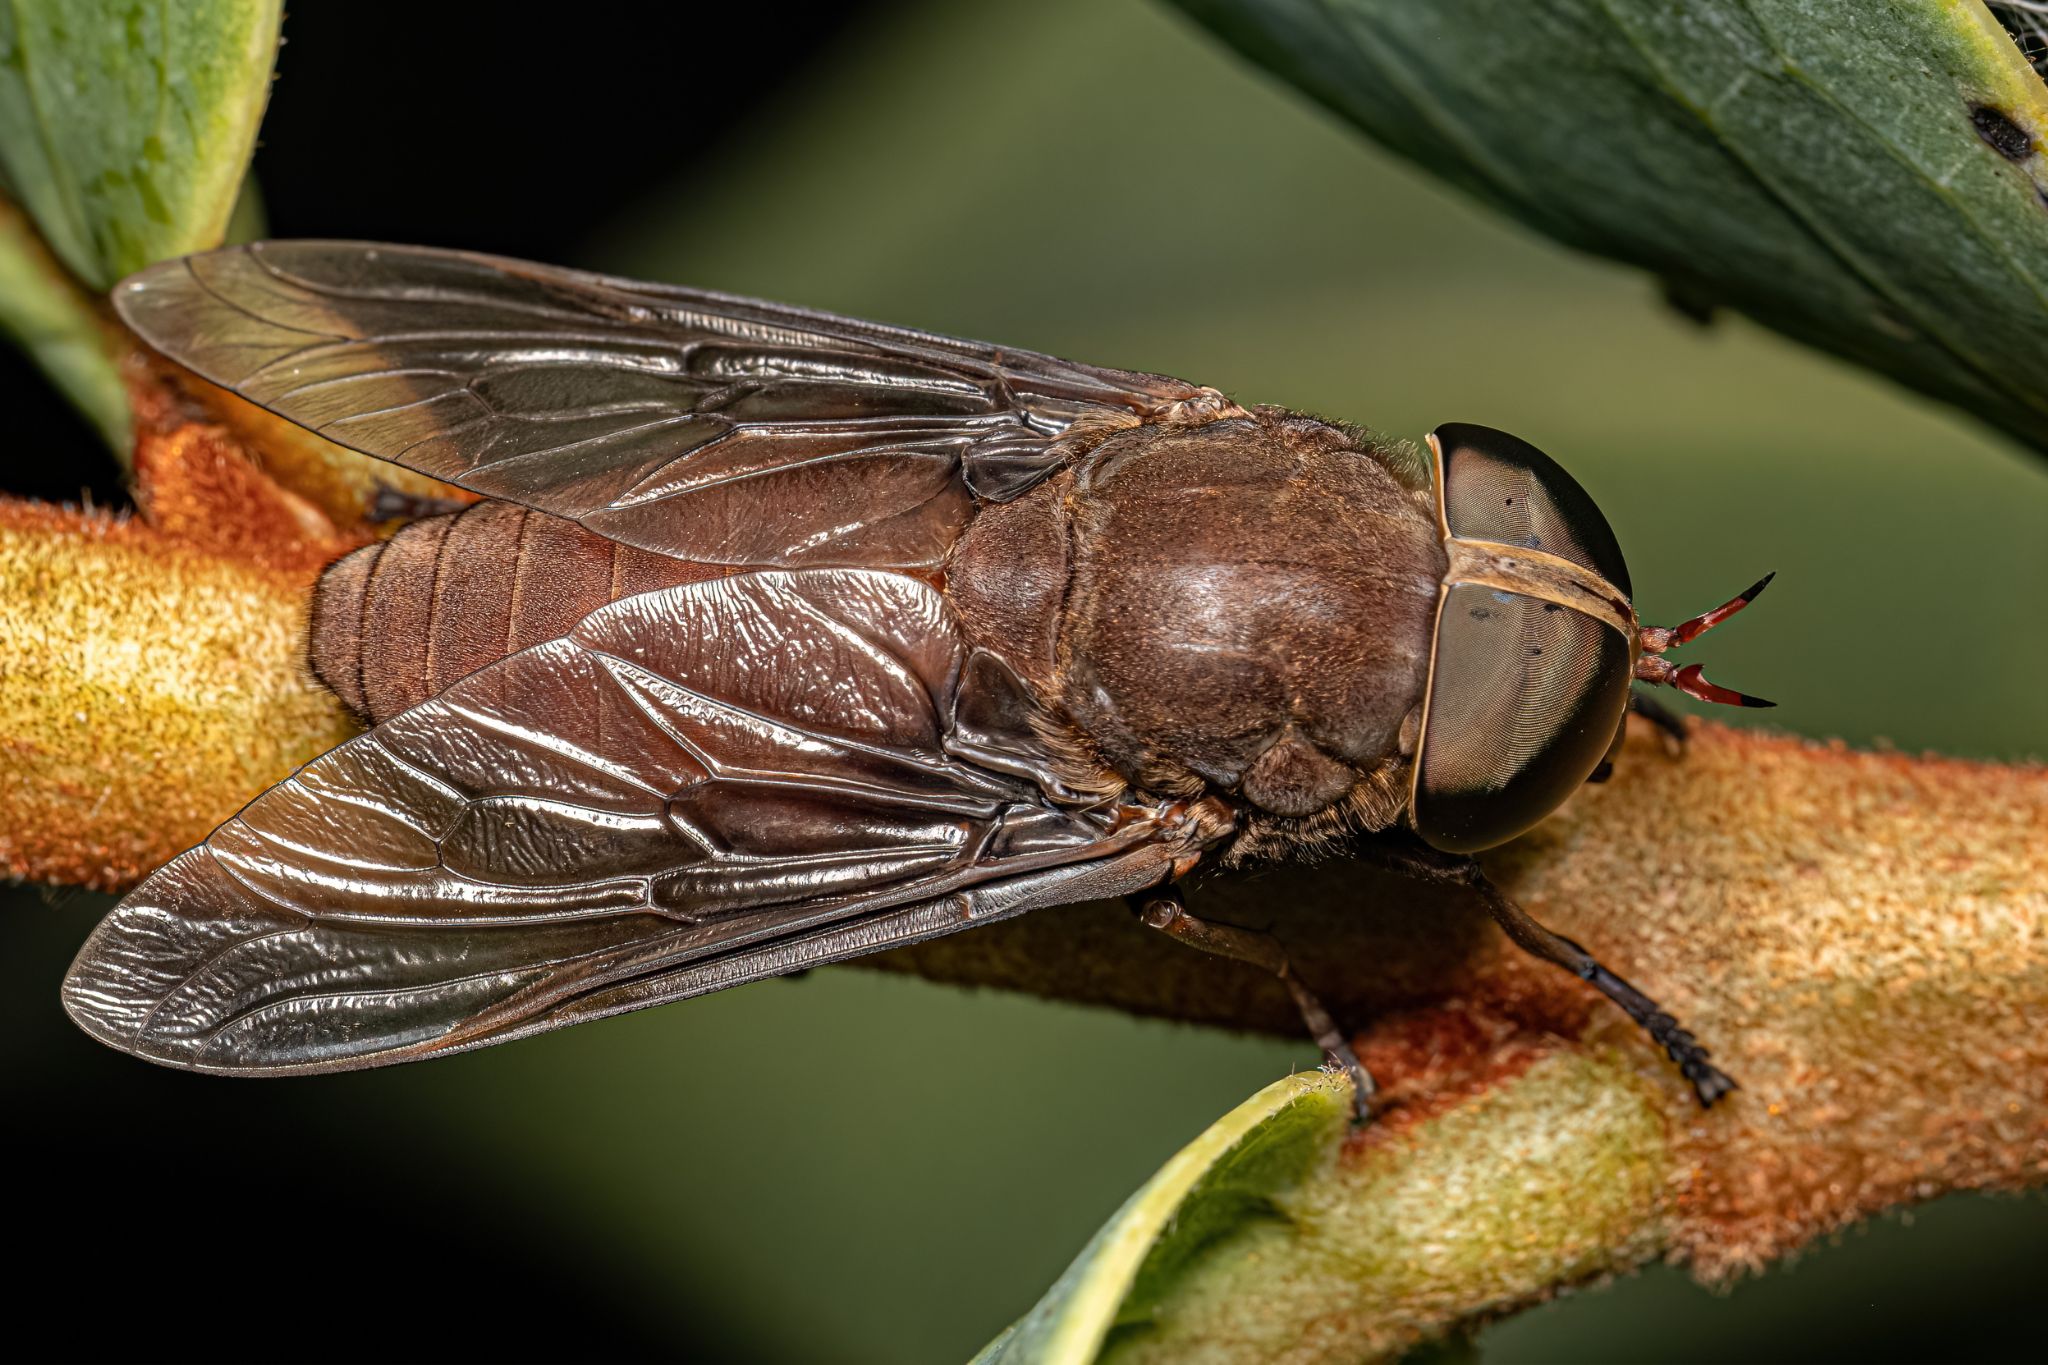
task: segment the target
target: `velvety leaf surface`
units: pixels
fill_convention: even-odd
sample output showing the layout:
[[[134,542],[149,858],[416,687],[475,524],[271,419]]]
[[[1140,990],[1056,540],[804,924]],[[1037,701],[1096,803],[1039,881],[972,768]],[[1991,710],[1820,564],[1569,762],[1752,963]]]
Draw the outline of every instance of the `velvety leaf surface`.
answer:
[[[2048,191],[2048,89],[1979,0],[1688,0],[1680,4],[1625,0],[1176,0],[1187,11],[1247,54],[1414,162],[1563,242],[1655,271],[1689,311],[1726,306],[1967,409],[2041,449],[2048,443]]]

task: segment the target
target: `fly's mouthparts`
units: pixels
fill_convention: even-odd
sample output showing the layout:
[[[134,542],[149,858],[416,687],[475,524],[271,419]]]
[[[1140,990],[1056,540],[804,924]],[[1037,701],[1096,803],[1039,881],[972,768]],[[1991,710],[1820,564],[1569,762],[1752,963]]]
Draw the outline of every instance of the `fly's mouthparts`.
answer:
[[[1693,617],[1672,628],[1642,627],[1637,636],[1640,652],[1634,668],[1635,679],[1651,684],[1669,686],[1705,702],[1751,708],[1773,707],[1776,703],[1706,681],[1701,665],[1675,666],[1661,656],[1668,650],[1689,643],[1742,610],[1764,590],[1775,577],[1774,571],[1726,603]]]
[[[1678,667],[1659,656],[1646,654],[1637,661],[1633,675],[1637,680],[1653,684],[1670,686],[1701,701],[1750,708],[1768,708],[1776,706],[1774,702],[1711,683],[1704,678],[1702,665],[1695,664]]]

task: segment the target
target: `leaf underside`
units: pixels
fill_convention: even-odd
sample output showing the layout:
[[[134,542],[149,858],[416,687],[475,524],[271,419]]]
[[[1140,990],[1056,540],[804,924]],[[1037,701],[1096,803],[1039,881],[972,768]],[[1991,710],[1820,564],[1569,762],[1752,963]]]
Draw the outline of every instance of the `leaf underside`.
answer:
[[[1797,0],[1542,0],[1440,0],[1175,0],[1182,8],[1249,56],[1427,170],[1566,244],[1652,270],[1690,310],[1729,306],[1792,336],[1955,404],[2042,450],[2048,447],[2048,241],[2048,90],[1997,20],[1978,0],[1876,0],[1854,5],[1815,5]]]

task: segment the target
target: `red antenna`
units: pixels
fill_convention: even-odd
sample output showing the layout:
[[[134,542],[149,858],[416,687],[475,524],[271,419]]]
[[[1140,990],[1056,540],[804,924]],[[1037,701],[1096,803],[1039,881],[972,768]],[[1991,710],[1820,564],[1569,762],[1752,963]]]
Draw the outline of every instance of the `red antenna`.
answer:
[[[1772,572],[1732,600],[1671,628],[1643,627],[1637,631],[1641,654],[1635,664],[1635,679],[1657,685],[1668,685],[1702,701],[1753,708],[1773,707],[1776,703],[1707,682],[1700,665],[1675,666],[1661,656],[1668,650],[1688,643],[1742,610],[1764,590],[1776,575]]]

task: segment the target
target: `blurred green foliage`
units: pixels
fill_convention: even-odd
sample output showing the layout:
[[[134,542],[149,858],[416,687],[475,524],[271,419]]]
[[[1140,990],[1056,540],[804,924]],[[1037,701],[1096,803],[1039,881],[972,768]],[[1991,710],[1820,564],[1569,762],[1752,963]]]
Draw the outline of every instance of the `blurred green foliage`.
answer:
[[[1414,438],[1447,419],[1499,424],[1545,446],[1590,487],[1620,532],[1648,619],[1687,616],[1775,567],[1772,596],[1712,642],[1713,675],[1780,701],[1772,720],[1806,734],[2013,759],[2048,751],[2038,697],[2048,640],[2021,604],[2048,579],[2048,480],[1965,421],[1737,321],[1702,330],[1661,308],[1644,280],[1508,230],[1257,77],[1178,19],[1137,0],[1057,0],[1022,12],[933,2],[907,7],[815,71],[747,138],[650,160],[647,204],[621,222],[598,225],[578,265],[717,287],[1180,375]],[[1249,1092],[1315,1060],[1310,1045],[1229,1036],[834,968],[423,1066],[286,1085],[291,1121],[389,1153],[520,1217],[526,1238],[589,1265],[621,1302],[746,1343],[760,1360],[962,1360],[1033,1303],[1109,1214],[1174,1151]],[[1950,1202],[1907,1237],[1892,1226],[1716,1301],[1667,1271],[1512,1320],[1481,1337],[1486,1361],[1924,1356],[1930,1319],[1946,1354],[1981,1354],[2007,1303],[1986,1297],[2001,1271],[2048,1251],[2039,1203]]]

